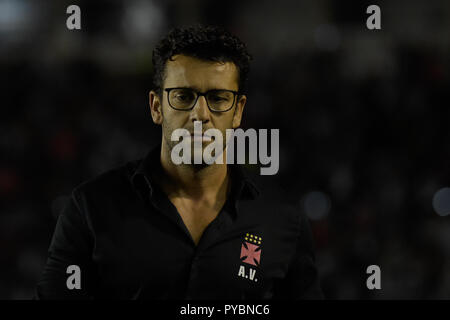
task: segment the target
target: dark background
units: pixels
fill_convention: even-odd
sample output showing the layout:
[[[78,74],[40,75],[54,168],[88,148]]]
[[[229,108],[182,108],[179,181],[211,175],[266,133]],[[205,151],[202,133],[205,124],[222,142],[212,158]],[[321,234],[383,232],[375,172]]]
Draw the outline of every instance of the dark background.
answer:
[[[0,72],[1,76],[0,159],[0,299],[29,299],[43,268],[57,215],[71,191],[79,183],[113,167],[145,155],[148,149],[160,140],[160,128],[152,124],[148,104],[152,72],[151,53],[155,44],[171,27],[199,22],[223,25],[246,42],[254,57],[243,128],[280,128],[280,170],[277,177],[290,198],[309,216],[316,241],[317,263],[326,297],[333,299],[450,299],[450,293],[450,182],[449,78],[450,1],[376,1],[370,2],[315,0],[301,1],[269,0],[239,1],[46,1],[0,0]],[[81,6],[82,31],[69,31],[66,27],[66,9],[71,3]],[[368,291],[366,269],[371,263],[381,267],[381,290]],[[366,9],[371,3],[381,6],[381,30],[368,30]]]

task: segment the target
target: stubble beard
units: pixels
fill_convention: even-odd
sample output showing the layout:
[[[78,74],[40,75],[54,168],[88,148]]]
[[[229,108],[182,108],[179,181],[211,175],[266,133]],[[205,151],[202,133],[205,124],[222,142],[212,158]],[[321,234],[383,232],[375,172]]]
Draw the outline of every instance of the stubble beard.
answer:
[[[172,141],[171,138],[172,132],[179,128],[174,128],[171,124],[164,120],[163,119],[162,126],[163,138],[163,142],[165,145],[165,149],[167,153],[166,156],[171,162],[171,157],[172,149],[177,145],[178,145],[183,138],[180,139],[180,141]],[[179,165],[184,166],[191,167],[197,172],[203,169],[210,167],[211,165],[206,163],[202,160],[202,164],[194,164],[194,142],[191,138],[191,164],[185,164],[183,163]],[[225,133],[222,132],[223,141],[222,142],[222,151],[220,156],[225,153],[226,145],[227,142]],[[211,138],[211,142],[203,143],[201,149],[196,152],[201,152],[202,158],[203,160],[203,153],[207,145],[214,142],[214,138]]]

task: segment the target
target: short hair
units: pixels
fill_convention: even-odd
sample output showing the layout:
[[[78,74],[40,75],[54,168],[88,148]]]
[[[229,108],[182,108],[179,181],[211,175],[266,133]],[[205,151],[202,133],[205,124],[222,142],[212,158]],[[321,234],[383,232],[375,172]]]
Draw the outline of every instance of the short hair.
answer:
[[[238,84],[240,93],[244,93],[246,89],[252,56],[248,53],[246,45],[237,37],[233,35],[222,27],[216,26],[206,26],[199,24],[185,27],[178,27],[171,29],[167,35],[159,41],[154,50],[152,55],[153,69],[153,85],[156,92],[160,97],[165,73],[165,68],[167,61],[175,55],[180,54],[208,61],[223,62],[231,62],[235,64],[238,70],[239,74]]]

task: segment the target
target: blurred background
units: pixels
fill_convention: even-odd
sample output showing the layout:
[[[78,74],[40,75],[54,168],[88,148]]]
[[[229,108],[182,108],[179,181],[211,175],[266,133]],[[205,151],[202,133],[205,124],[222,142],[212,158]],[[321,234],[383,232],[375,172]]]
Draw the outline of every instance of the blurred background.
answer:
[[[152,73],[151,53],[155,44],[171,27],[200,22],[225,26],[246,42],[253,57],[243,128],[280,128],[280,170],[277,177],[290,198],[310,219],[316,242],[317,263],[325,296],[332,299],[450,299],[450,134],[449,87],[450,1],[340,1],[320,0],[184,1],[140,0],[118,1],[48,1],[0,0],[0,72],[1,78],[0,157],[0,299],[30,299],[43,268],[58,213],[75,186],[111,168],[144,156],[149,148],[160,141],[160,128],[152,124],[148,104]],[[66,29],[66,8],[72,4],[80,5],[82,30]],[[367,8],[372,3],[381,7],[381,30],[366,29]],[[368,290],[366,268],[373,263],[381,268],[381,290]]]

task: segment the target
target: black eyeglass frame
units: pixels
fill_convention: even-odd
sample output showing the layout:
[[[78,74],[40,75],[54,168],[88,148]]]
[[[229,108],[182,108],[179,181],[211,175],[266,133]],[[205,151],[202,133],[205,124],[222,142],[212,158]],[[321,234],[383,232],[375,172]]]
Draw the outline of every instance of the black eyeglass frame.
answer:
[[[232,109],[235,104],[236,100],[236,96],[242,95],[239,91],[235,91],[226,89],[213,89],[202,93],[191,88],[185,87],[174,87],[172,88],[166,88],[163,90],[167,92],[167,100],[170,107],[176,110],[181,111],[191,111],[195,106],[200,96],[204,96],[209,110],[212,112],[216,112],[220,113],[227,112]],[[190,108],[189,109],[185,109],[175,108],[175,107],[171,105],[169,97],[170,93],[170,91],[176,89],[186,89],[191,90],[197,94],[197,96],[194,102]],[[206,96],[209,93],[213,91],[225,91],[233,93],[233,102],[229,108],[225,110],[215,110],[210,107],[208,100]]]

